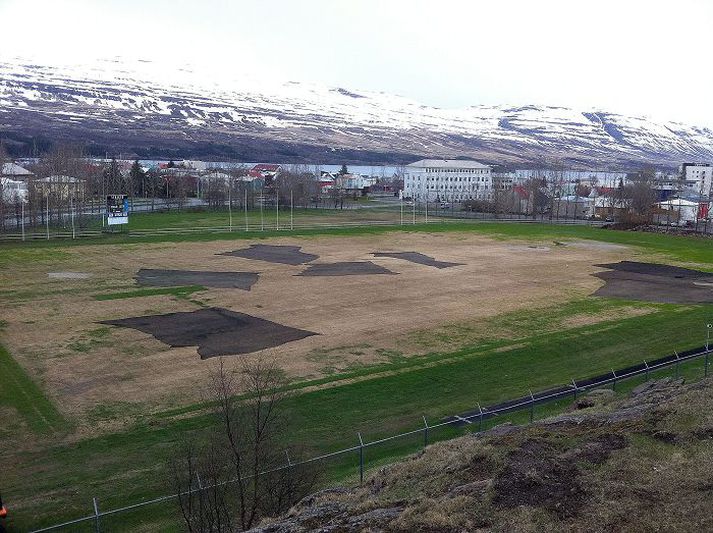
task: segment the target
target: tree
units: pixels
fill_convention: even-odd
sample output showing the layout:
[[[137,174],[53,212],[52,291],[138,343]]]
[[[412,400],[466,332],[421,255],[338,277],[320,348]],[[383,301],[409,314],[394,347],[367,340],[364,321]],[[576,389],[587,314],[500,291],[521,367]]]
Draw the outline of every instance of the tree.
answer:
[[[227,370],[222,359],[212,377],[211,395],[215,409],[216,425],[202,442],[188,441],[183,443],[179,452],[170,462],[171,479],[174,489],[179,494],[178,503],[188,531],[197,533],[248,530],[263,517],[283,513],[312,489],[316,480],[315,471],[286,462],[287,457],[281,445],[288,422],[283,406],[285,393],[281,391],[285,383],[281,370],[273,364],[260,362],[244,365],[239,376]],[[240,401],[235,397],[240,391],[248,398]]]
[[[349,173],[348,170],[347,165],[343,163],[339,172],[340,175],[345,175]]]
[[[129,193],[133,196],[145,196],[146,192],[145,173],[138,160],[135,160],[129,172],[129,183],[130,181]]]

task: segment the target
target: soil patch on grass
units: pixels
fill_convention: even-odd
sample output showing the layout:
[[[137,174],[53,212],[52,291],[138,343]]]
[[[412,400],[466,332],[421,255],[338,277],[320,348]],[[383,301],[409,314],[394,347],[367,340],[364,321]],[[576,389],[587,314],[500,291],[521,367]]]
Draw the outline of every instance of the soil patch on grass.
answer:
[[[277,346],[318,334],[313,332],[294,328],[249,315],[220,308],[208,308],[190,312],[181,312],[158,315],[153,315],[101,322],[101,323],[140,330],[173,347],[198,346],[198,353],[202,359],[219,356],[245,354]]]
[[[138,284],[144,286],[168,287],[181,286],[201,286],[215,288],[237,288],[248,291],[259,280],[259,274],[255,272],[222,272],[179,270],[145,269],[140,269],[135,278]]]
[[[459,263],[439,261],[436,260],[432,257],[418,252],[376,252],[372,254],[376,257],[388,257],[405,260],[414,263],[430,266],[441,269],[462,265],[464,263]]]
[[[595,296],[622,298],[634,300],[661,303],[690,304],[701,303],[713,303],[713,274],[674,266],[626,261],[616,263],[596,265],[610,270],[592,274],[607,283],[595,292]]]
[[[340,262],[334,263],[312,264],[305,270],[297,275],[300,276],[341,276],[358,275],[397,274],[388,269],[369,261],[359,261],[355,262]]]
[[[233,256],[281,264],[295,265],[299,265],[311,262],[319,258],[318,255],[302,252],[300,246],[254,244],[247,248],[223,253],[217,255]]]

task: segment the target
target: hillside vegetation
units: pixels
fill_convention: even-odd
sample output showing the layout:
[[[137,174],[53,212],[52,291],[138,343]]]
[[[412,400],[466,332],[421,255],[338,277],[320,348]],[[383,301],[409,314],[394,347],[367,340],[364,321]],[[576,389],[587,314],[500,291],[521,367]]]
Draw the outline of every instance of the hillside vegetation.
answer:
[[[713,517],[709,512],[713,488],[711,469],[713,465],[713,381],[707,379],[688,386],[681,380],[665,379],[641,384],[625,399],[616,399],[610,390],[597,390],[578,400],[567,413],[522,427],[503,424],[479,436],[467,436],[433,445],[401,462],[378,471],[359,488],[332,488],[306,498],[286,516],[254,530],[263,532],[338,531],[712,531]]]

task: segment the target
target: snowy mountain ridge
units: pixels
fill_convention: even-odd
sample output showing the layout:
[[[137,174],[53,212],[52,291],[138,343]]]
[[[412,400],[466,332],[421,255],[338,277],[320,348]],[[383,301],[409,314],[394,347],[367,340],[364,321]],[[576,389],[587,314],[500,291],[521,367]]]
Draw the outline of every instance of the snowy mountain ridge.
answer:
[[[631,167],[646,162],[662,165],[675,165],[686,160],[713,160],[713,129],[597,111],[541,106],[475,106],[459,109],[446,109],[423,105],[410,99],[386,94],[294,82],[278,83],[266,78],[251,80],[239,75],[215,80],[208,73],[182,69],[160,72],[149,62],[107,61],[81,67],[40,65],[18,60],[0,60],[0,132],[44,136],[52,139],[88,143],[107,149],[140,152],[179,150],[185,152],[208,150],[227,152],[250,159],[334,162],[349,159],[355,162],[406,161],[415,157],[471,157],[491,163],[512,164],[536,163],[546,159],[560,159],[577,166],[596,168]]]

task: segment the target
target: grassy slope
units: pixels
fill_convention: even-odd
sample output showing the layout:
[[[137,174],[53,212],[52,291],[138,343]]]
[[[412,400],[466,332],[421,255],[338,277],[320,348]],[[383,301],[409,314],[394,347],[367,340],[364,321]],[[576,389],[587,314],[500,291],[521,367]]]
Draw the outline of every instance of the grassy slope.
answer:
[[[317,452],[354,444],[356,431],[362,431],[367,439],[418,426],[422,414],[432,420],[473,407],[477,401],[486,404],[525,393],[528,388],[538,389],[640,361],[644,357],[653,357],[701,344],[702,324],[713,316],[713,306],[657,306],[653,314],[520,339],[510,343],[526,345],[507,351],[500,351],[508,342],[478,343],[449,354],[433,354],[419,361],[397,362],[391,369],[402,368],[396,375],[383,375],[384,367],[355,369],[352,375],[373,378],[297,395],[288,404],[297,428],[290,443],[306,446],[306,452]],[[180,416],[163,416],[139,421],[132,430],[68,444],[55,443],[49,438],[36,450],[18,453],[20,468],[7,468],[3,489],[17,500],[29,502],[22,510],[25,526],[86,514],[90,498],[97,495],[105,508],[128,503],[165,491],[160,467],[173,442],[187,432],[203,427],[209,422],[203,414],[191,414],[189,409],[179,411]],[[583,238],[638,246],[676,261],[704,263],[713,268],[712,242],[694,238],[674,238],[661,235],[615,232],[583,227],[489,224],[430,224],[427,231],[471,231],[508,238],[547,240]],[[62,253],[51,246],[10,247],[5,260]],[[517,322],[524,331],[535,331],[554,317],[533,313],[499,318]],[[356,228],[322,233],[353,235],[382,232],[385,228]],[[19,366],[0,350],[0,364]],[[19,395],[0,392],[0,405],[10,397],[16,403]],[[37,406],[47,401],[33,384]],[[48,501],[34,496],[53,493]],[[237,233],[229,238],[249,236]],[[418,226],[409,230],[426,229]]]
[[[30,378],[21,367],[10,355],[4,347],[0,344],[0,408],[12,408],[23,420],[32,431],[38,433],[50,433],[56,431],[67,430],[66,423],[60,414],[40,389]],[[10,413],[9,409],[5,412]]]

